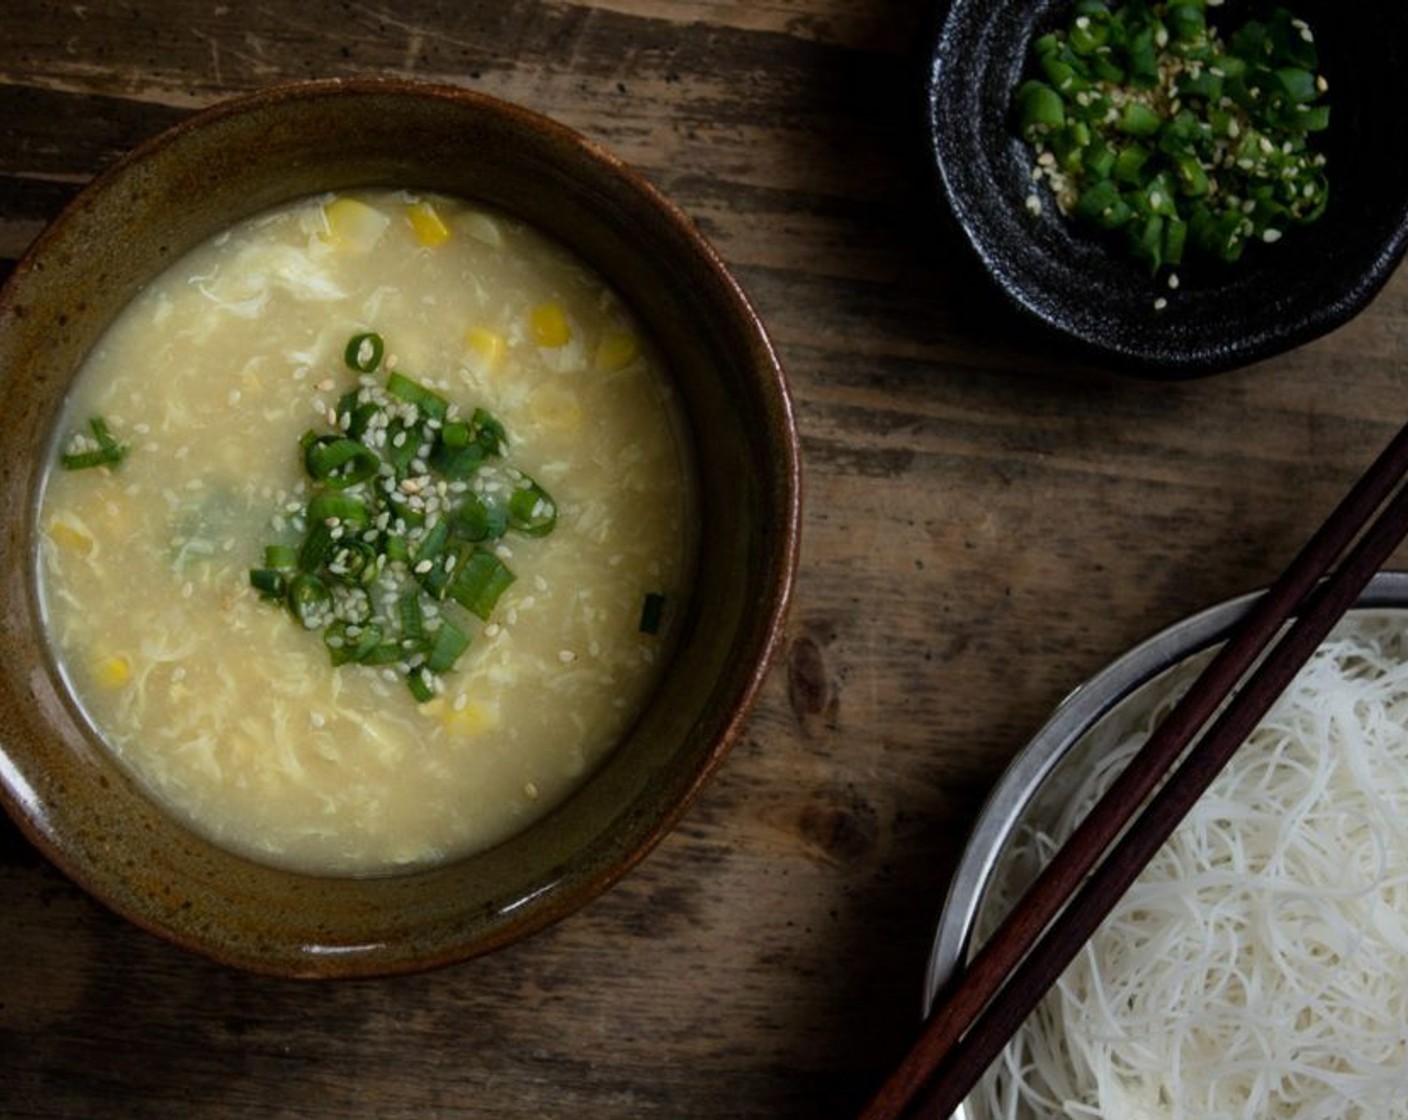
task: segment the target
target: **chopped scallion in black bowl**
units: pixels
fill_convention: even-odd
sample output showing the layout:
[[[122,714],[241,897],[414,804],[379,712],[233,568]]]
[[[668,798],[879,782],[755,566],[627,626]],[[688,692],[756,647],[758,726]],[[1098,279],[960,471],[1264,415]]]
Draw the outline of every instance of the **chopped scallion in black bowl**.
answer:
[[[1299,91],[1314,126],[1303,136],[1322,196],[1304,222],[1262,220],[1263,207],[1248,234],[1221,211],[1199,211],[1189,193],[1199,187],[1187,151],[1170,151],[1165,136],[1147,138],[1156,155],[1148,183],[1126,165],[1083,183],[1079,190],[1041,170],[1041,119],[1056,120],[1057,105],[1031,82],[1056,85],[1042,68],[1040,47],[1069,34],[1080,13],[1074,0],[953,0],[941,21],[927,76],[927,129],[940,190],[964,236],[997,287],[1018,313],[1102,363],[1151,377],[1189,377],[1237,367],[1290,349],[1340,326],[1369,304],[1408,248],[1408,149],[1394,86],[1408,58],[1408,8],[1387,5],[1370,15],[1360,6],[1317,0],[1134,5],[1140,10],[1158,8],[1171,27],[1185,5],[1197,10],[1225,44],[1251,20],[1270,25],[1282,7],[1312,32],[1321,90]],[[1072,130],[1051,131],[1054,160],[1068,154]],[[1072,99],[1058,109],[1064,120],[1082,110]],[[1169,213],[1137,212],[1151,197]],[[1194,246],[1189,220],[1195,213],[1203,246]],[[1088,154],[1097,171],[1106,163],[1097,149]],[[1276,80],[1298,78],[1288,62]],[[1118,0],[1107,0],[1110,11],[1127,7]],[[1134,216],[1122,211],[1132,197]]]

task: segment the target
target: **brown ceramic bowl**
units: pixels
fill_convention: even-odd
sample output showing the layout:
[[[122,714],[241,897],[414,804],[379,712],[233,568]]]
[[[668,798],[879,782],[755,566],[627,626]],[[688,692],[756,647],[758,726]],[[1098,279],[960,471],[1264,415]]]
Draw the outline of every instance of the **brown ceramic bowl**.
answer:
[[[796,562],[799,516],[799,452],[784,377],[757,316],[692,223],[621,162],[571,131],[529,111],[462,90],[398,82],[347,81],[273,88],[202,112],[140,148],[86,189],[36,242],[0,293],[0,528],[0,799],[28,838],[75,882],[136,923],[191,949],[239,967],[282,976],[332,977],[406,972],[459,960],[505,945],[561,918],[615,882],[670,829],[735,740],[778,643]],[[623,293],[665,353],[697,438],[701,524],[696,586],[665,681],[625,739],[580,790],[539,823],[484,853],[429,870],[380,878],[317,878],[263,866],[231,854],[188,831],[148,798],[86,726],[62,682],[44,636],[37,594],[35,523],[41,470],[67,388],[96,338],[146,281],[196,243],[254,212],[313,193],[364,186],[409,187],[474,198],[516,214],[575,249]]]

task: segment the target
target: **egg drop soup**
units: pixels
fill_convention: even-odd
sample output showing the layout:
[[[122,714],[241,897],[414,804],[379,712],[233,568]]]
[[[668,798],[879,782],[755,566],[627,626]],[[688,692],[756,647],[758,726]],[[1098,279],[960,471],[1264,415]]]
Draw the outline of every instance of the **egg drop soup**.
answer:
[[[98,734],[137,779],[193,829],[254,860],[318,874],[371,875],[444,861],[485,848],[524,828],[569,794],[629,729],[662,669],[693,564],[692,466],[677,403],[648,337],[604,280],[561,246],[501,213],[442,197],[386,191],[320,196],[256,217],[196,248],[138,295],[89,356],[66,401],[40,506],[40,587],[52,646],[73,695]],[[435,431],[496,432],[482,470],[445,476],[412,457],[391,475],[392,437],[368,457],[401,505],[368,521],[309,514],[319,486],[309,475],[309,441],[330,448],[352,423],[350,401],[412,402],[385,387],[399,377],[427,396],[408,412]],[[400,572],[402,590],[352,589],[401,625],[364,660],[333,664],[371,628],[298,613],[287,602],[294,562],[322,524],[343,541],[364,540],[382,576]],[[554,522],[473,534],[457,545],[456,498],[531,485]],[[436,562],[458,549],[494,568],[493,595],[469,609],[426,580],[430,538],[437,540]],[[385,344],[373,370],[369,343],[349,363],[348,341],[372,333]],[[71,470],[86,454],[120,447],[121,460]],[[462,638],[428,671],[435,636]],[[409,620],[405,587],[427,586]],[[403,636],[430,634],[419,654]]]

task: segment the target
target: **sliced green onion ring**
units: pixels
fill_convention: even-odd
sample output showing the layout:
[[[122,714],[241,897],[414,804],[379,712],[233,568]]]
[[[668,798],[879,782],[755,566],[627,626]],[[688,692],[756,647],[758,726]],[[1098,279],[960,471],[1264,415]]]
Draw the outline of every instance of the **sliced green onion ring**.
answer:
[[[374,451],[358,441],[350,438],[331,436],[320,436],[305,446],[305,467],[314,480],[339,489],[346,488],[371,478],[380,466],[380,459]]]
[[[351,369],[361,373],[371,373],[379,368],[384,352],[384,341],[378,333],[368,332],[351,336],[344,351],[345,364]]]
[[[557,519],[557,506],[549,494],[531,478],[524,476],[514,489],[508,503],[507,519],[509,527],[523,534],[533,537],[543,536],[552,531]]]
[[[286,596],[290,610],[306,629],[315,629],[324,624],[324,615],[331,609],[332,595],[325,583],[315,575],[303,572],[292,577],[288,582]]]

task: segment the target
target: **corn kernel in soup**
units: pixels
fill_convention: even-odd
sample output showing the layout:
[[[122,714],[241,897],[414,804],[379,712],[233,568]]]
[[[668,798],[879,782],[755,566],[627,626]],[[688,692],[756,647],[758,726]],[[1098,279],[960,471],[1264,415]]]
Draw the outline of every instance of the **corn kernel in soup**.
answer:
[[[50,637],[74,696],[99,734],[132,773],[197,832],[262,862],[318,873],[376,874],[470,854],[523,829],[577,786],[627,730],[657,679],[691,571],[692,474],[679,411],[650,340],[602,278],[560,246],[507,216],[440,196],[362,192],[315,198],[255,218],[195,249],[138,296],[102,339],[78,376],[60,424],[62,440],[99,418],[122,460],[89,470],[52,470],[41,500],[40,578]],[[382,364],[470,413],[483,408],[503,425],[512,462],[553,496],[558,518],[547,536],[508,534],[484,545],[515,577],[484,620],[458,613],[470,645],[419,697],[407,687],[405,664],[331,664],[325,640],[261,597],[249,578],[269,542],[296,544],[310,493],[299,437],[336,427],[338,402],[360,382],[343,357],[348,338],[374,330],[386,342]],[[641,626],[643,607],[664,600],[663,626]]]

